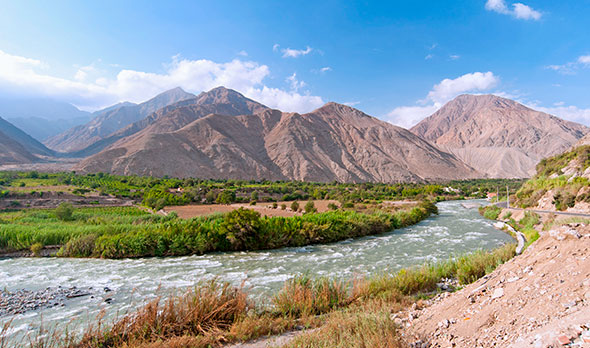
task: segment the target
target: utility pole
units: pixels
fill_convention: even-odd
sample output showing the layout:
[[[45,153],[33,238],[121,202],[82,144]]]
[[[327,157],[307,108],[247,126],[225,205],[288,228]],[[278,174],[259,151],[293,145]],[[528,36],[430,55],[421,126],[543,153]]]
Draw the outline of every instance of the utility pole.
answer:
[[[506,186],[507,198],[507,209],[508,209],[510,208],[509,203],[509,194],[508,185]]]

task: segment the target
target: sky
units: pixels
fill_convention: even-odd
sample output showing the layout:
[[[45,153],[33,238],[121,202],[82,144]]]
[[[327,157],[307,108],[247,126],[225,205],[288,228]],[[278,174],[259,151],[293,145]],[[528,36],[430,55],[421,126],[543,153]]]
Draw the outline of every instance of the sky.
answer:
[[[410,127],[431,114],[457,95],[465,93],[490,93],[514,99],[536,109],[590,126],[590,0],[553,1],[543,0],[388,1],[58,1],[0,0],[0,95],[4,97],[45,97],[68,102],[90,111],[122,101],[142,102],[163,91],[179,86],[194,94],[222,85],[239,91],[251,98],[283,111],[308,112],[330,101],[352,105],[368,114],[404,127]]]

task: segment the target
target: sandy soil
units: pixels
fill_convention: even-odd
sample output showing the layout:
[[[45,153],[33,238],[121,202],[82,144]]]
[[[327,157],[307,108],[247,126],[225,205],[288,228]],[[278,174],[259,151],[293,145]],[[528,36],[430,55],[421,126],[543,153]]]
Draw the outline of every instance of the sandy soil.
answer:
[[[259,203],[255,205],[243,204],[219,205],[198,205],[172,206],[164,208],[165,212],[175,211],[180,218],[189,218],[217,213],[223,213],[232,211],[241,207],[254,210],[265,216],[276,216],[289,217],[297,215],[301,215],[301,213],[295,212],[290,209],[292,201],[286,202],[277,202],[278,208],[272,208],[273,204],[268,202],[264,203]],[[333,200],[316,200],[314,202],[316,209],[320,212],[329,211],[328,204],[333,203],[340,207],[340,202]],[[300,208],[303,208],[307,201],[298,201]],[[288,208],[284,210],[280,208],[281,204],[285,204]]]
[[[580,347],[590,347],[590,343],[582,343],[582,332],[590,334],[590,251],[590,226],[571,224],[546,232],[521,255],[514,258],[485,277],[455,293],[442,295],[427,302],[427,307],[421,310],[411,310],[401,315],[404,319],[405,333],[411,342],[421,341],[430,343],[430,347],[558,347],[563,345],[558,340],[569,343],[578,342]]]

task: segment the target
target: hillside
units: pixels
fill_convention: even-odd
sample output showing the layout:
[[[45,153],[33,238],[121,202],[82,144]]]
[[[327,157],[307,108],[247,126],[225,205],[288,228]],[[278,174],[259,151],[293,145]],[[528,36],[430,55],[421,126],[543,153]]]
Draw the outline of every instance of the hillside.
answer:
[[[447,151],[452,153],[469,165],[490,177],[529,177],[534,175],[534,166],[542,158],[560,153],[569,148],[590,131],[588,128],[579,124],[563,120],[548,114],[533,110],[512,100],[491,95],[462,95],[449,102],[436,112],[413,127],[411,131]]]
[[[77,126],[62,133],[50,138],[45,141],[46,145],[53,149],[64,152],[74,152],[82,150],[100,141],[115,132],[127,126],[144,118],[154,112],[164,107],[180,101],[193,98],[195,95],[185,92],[180,88],[176,88],[160,94],[153,98],[141,104],[121,103],[94,113],[94,118],[89,122],[83,125]]]
[[[553,210],[590,213],[590,145],[582,145],[562,154],[542,160],[536,167],[537,173],[532,179],[526,182],[516,195],[516,204],[524,209],[532,207],[543,210]]]
[[[190,120],[186,108],[178,108],[163,116],[140,132],[81,162],[74,169],[83,172],[105,171],[122,174],[235,179],[253,179],[321,181],[334,181],[352,182],[367,181],[384,182],[442,180],[474,177],[478,174],[451,155],[439,150],[410,132],[367,115],[353,108],[334,103],[330,103],[308,114],[285,113],[275,110],[267,110],[250,115],[232,116],[213,114],[197,119],[177,130],[173,130]]]
[[[4,136],[9,138],[13,141],[19,144],[28,152],[33,155],[48,156],[52,156],[56,153],[46,147],[41,143],[30,136],[9,122],[0,117],[0,132],[2,132]]]
[[[11,138],[1,131],[0,132],[0,164],[14,164],[29,163],[34,162],[40,160],[28,151],[20,144]]]

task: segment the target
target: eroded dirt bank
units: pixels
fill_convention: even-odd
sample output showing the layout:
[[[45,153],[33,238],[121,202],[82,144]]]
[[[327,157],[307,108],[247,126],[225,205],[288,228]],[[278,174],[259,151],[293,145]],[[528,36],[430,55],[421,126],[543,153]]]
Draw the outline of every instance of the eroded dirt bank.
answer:
[[[442,295],[426,303],[426,307],[420,310],[412,310],[399,314],[403,320],[404,332],[409,342],[415,346],[436,347],[552,347],[569,346],[590,347],[590,227],[583,224],[568,224],[546,232],[521,255],[516,257],[483,278],[455,293]]]

